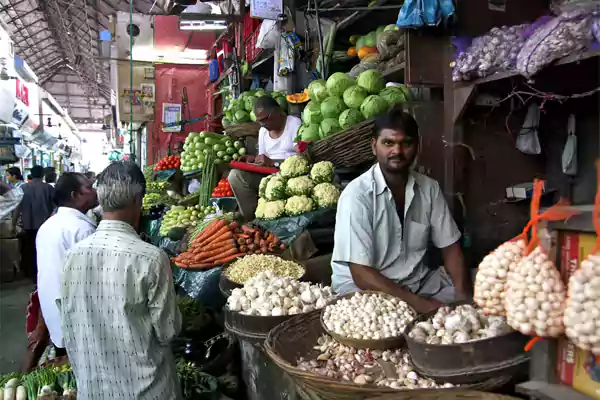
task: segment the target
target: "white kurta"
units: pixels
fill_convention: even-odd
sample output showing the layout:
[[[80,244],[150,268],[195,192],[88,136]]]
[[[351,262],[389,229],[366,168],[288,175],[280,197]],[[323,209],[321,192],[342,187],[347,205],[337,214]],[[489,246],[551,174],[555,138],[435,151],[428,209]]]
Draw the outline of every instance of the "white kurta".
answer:
[[[93,234],[96,228],[96,224],[84,214],[74,208],[60,207],[55,215],[51,216],[39,229],[36,240],[38,270],[37,283],[39,299],[43,317],[49,331],[53,344],[58,347],[64,348],[60,314],[55,301],[60,296],[60,286],[63,264],[68,250],[72,248],[75,244]]]
[[[169,258],[163,251],[142,241],[130,225],[119,221],[103,220],[95,233],[75,246],[68,254],[64,267],[59,306],[61,313],[65,345],[77,382],[79,399],[165,400],[180,399],[180,392],[172,351],[170,345],[181,329],[181,316],[177,306]]]

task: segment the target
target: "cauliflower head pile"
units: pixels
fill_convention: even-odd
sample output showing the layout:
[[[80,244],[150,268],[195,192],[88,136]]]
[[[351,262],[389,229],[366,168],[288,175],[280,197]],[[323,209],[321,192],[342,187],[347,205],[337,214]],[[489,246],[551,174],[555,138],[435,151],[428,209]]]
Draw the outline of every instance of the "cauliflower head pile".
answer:
[[[335,207],[341,194],[340,188],[331,183],[320,183],[314,187],[313,192],[313,198],[319,208],[328,208]]]
[[[315,184],[324,183],[329,183],[333,182],[334,176],[334,167],[332,163],[328,161],[324,161],[316,163],[312,167],[310,173],[310,177]]]
[[[264,198],[269,201],[281,200],[285,199],[286,195],[286,180],[276,175],[275,175],[265,184],[265,194]]]
[[[286,201],[284,200],[277,200],[273,201],[268,201],[264,203],[263,208],[263,214],[262,219],[269,220],[280,219],[283,215],[284,217]]]
[[[260,198],[259,197],[258,202],[255,212],[255,218],[262,219],[264,218],[264,210],[266,201],[264,198]]]
[[[297,177],[308,174],[310,170],[310,165],[308,161],[305,157],[299,155],[295,155],[288,158],[280,164],[280,173],[282,177],[287,178],[292,178]]]
[[[269,175],[261,179],[259,186],[259,197],[264,198],[265,198],[265,195],[266,187],[268,183],[274,176],[275,175]]]
[[[299,176],[301,177],[292,178],[287,181],[287,191],[288,195],[293,196],[310,195],[312,192],[312,190],[315,185],[311,179],[307,176]]]
[[[292,196],[286,201],[285,210],[286,215],[291,216],[295,216],[312,211],[313,209],[313,200],[307,196],[303,195],[298,196]]]

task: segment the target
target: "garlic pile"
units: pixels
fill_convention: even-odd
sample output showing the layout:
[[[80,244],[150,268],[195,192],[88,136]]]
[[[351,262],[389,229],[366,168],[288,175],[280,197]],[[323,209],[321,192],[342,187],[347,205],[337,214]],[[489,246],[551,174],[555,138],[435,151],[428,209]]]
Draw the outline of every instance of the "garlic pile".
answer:
[[[505,299],[505,304],[508,324],[516,330],[526,335],[535,335],[545,337],[556,337],[564,332],[563,320],[563,312],[565,304],[565,288],[558,271],[553,263],[538,245],[531,254],[523,258],[515,270],[508,278]]]
[[[578,347],[585,350],[591,350],[594,355],[600,355],[600,276],[598,272],[600,271],[600,255],[592,254],[587,257],[587,259],[581,262],[580,269],[576,270],[569,280],[568,294],[564,316],[565,333],[570,340]]]
[[[307,282],[301,282],[289,277],[279,277],[272,270],[267,270],[249,279],[243,288],[234,288],[231,295],[227,300],[227,308],[231,311],[239,312],[246,315],[275,316],[290,315],[309,312],[324,307],[334,296],[329,286],[313,285]]]
[[[409,333],[409,336],[415,340],[432,344],[447,345],[465,343],[497,336],[510,332],[511,328],[507,325],[503,317],[495,316],[486,316],[484,311],[476,308],[470,305],[460,305],[453,309],[447,306],[439,308],[435,315],[426,321],[418,322]]]
[[[247,280],[261,272],[269,270],[279,277],[290,277],[296,279],[301,278],[305,271],[304,267],[295,262],[285,260],[280,257],[269,255],[256,254],[245,256],[232,264],[225,271],[225,276],[233,282],[240,284],[244,284]]]
[[[485,257],[479,265],[475,280],[474,291],[474,302],[486,313],[491,315],[506,316],[504,302],[506,281],[509,273],[515,270],[519,262],[522,258],[522,254],[526,246],[525,240],[516,240],[504,243],[491,253]]]
[[[322,335],[318,340],[314,349],[319,351],[321,355],[312,360],[298,359],[298,367],[302,370],[330,378],[353,382],[357,384],[372,384],[382,387],[388,387],[394,389],[442,388],[450,388],[455,386],[449,383],[439,385],[429,379],[421,377],[414,371],[411,365],[409,354],[399,349],[382,351],[378,350],[360,349],[344,346],[328,335]]]
[[[344,337],[359,339],[380,339],[399,336],[403,333],[405,326],[414,319],[415,313],[406,303],[397,298],[380,294],[358,292],[348,298],[341,298],[335,303],[327,306],[324,311],[323,320],[329,330]]]

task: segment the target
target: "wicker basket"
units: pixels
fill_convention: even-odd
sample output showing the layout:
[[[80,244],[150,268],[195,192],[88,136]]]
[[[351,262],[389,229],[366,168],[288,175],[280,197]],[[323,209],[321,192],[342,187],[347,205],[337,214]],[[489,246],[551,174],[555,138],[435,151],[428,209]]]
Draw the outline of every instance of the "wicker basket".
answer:
[[[327,328],[323,319],[326,307],[321,310],[320,320],[323,330],[339,342],[347,346],[358,348],[365,348],[381,350],[391,349],[403,347],[405,344],[405,339],[403,335],[396,337],[391,337],[383,339],[358,339],[345,337],[334,332]],[[381,292],[366,290],[359,292],[363,294],[378,294],[387,298],[393,298],[393,296]],[[332,305],[343,299],[347,299],[352,297],[357,293],[348,293],[348,294],[340,296],[331,302]]]
[[[512,378],[508,376],[499,376],[479,383],[461,386],[460,388],[440,389],[397,390],[373,385],[360,385],[325,377],[304,371],[296,367],[298,357],[316,357],[319,353],[313,347],[321,335],[325,333],[320,323],[320,310],[296,316],[278,325],[270,331],[264,344],[266,352],[273,362],[285,371],[296,384],[298,393],[305,399],[334,400],[374,400],[385,395],[391,395],[390,399],[398,400],[443,399],[455,399],[466,390],[492,390],[503,386]],[[502,397],[485,397],[487,393],[482,393],[479,397],[465,397],[465,399],[502,399]]]
[[[310,147],[308,154],[312,162],[326,161],[330,161],[337,167],[354,167],[374,160],[374,156],[371,150],[371,139],[373,134],[374,120],[369,120],[356,125],[339,133],[316,142]]]
[[[249,137],[258,137],[258,133],[260,128],[260,124],[253,122],[245,123],[227,126],[225,129],[226,134],[236,138]]]

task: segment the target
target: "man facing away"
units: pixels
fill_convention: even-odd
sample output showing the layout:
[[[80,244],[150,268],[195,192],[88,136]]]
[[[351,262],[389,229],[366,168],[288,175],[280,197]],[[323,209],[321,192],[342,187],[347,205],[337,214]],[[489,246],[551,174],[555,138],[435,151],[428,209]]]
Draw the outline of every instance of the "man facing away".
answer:
[[[378,163],[348,185],[340,197],[337,212],[334,249],[332,260],[332,284],[334,291],[341,294],[361,290],[372,290],[384,292],[400,298],[419,312],[427,312],[455,299],[468,296],[470,289],[459,240],[461,235],[452,217],[438,182],[426,176],[413,171],[412,166],[418,154],[419,140],[418,125],[412,116],[396,108],[375,119],[375,136],[372,142],[372,149]],[[431,268],[423,263],[430,240],[442,252],[444,268]]]
[[[37,279],[36,244],[36,238],[38,231],[41,226],[52,214],[55,208],[54,199],[54,188],[43,181],[44,175],[44,168],[41,166],[34,166],[31,170],[32,181],[21,186],[23,193],[23,198],[19,207],[19,212],[24,230],[22,240],[22,265],[26,275],[30,277],[35,283]]]
[[[66,355],[64,347],[60,315],[56,302],[60,295],[60,285],[63,265],[67,252],[77,243],[91,235],[96,230],[96,224],[84,214],[97,205],[97,196],[90,180],[80,173],[67,172],[62,175],[55,186],[55,201],[59,209],[40,228],[36,239],[38,274],[37,280],[38,294],[44,320],[49,332],[51,341],[56,348],[56,357]]]
[[[295,139],[302,122],[299,118],[292,116],[287,116],[281,109],[278,103],[271,96],[264,96],[257,99],[254,108],[257,123],[261,125],[259,132],[258,145],[258,156],[251,156],[241,157],[240,160],[266,167],[279,167],[280,162],[296,154],[294,139]],[[228,179],[239,206],[241,213],[245,220],[252,220],[258,203],[258,190],[261,179],[266,175],[234,169],[230,173]]]
[[[77,382],[79,399],[119,399],[128,400],[145,399],[168,400],[181,398],[174,360],[170,344],[181,329],[181,317],[177,307],[169,259],[163,251],[142,241],[138,235],[142,202],[146,186],[143,173],[134,163],[116,162],[107,167],[97,178],[98,199],[105,214],[95,233],[77,244],[69,251],[64,265],[59,304],[65,345]]]

